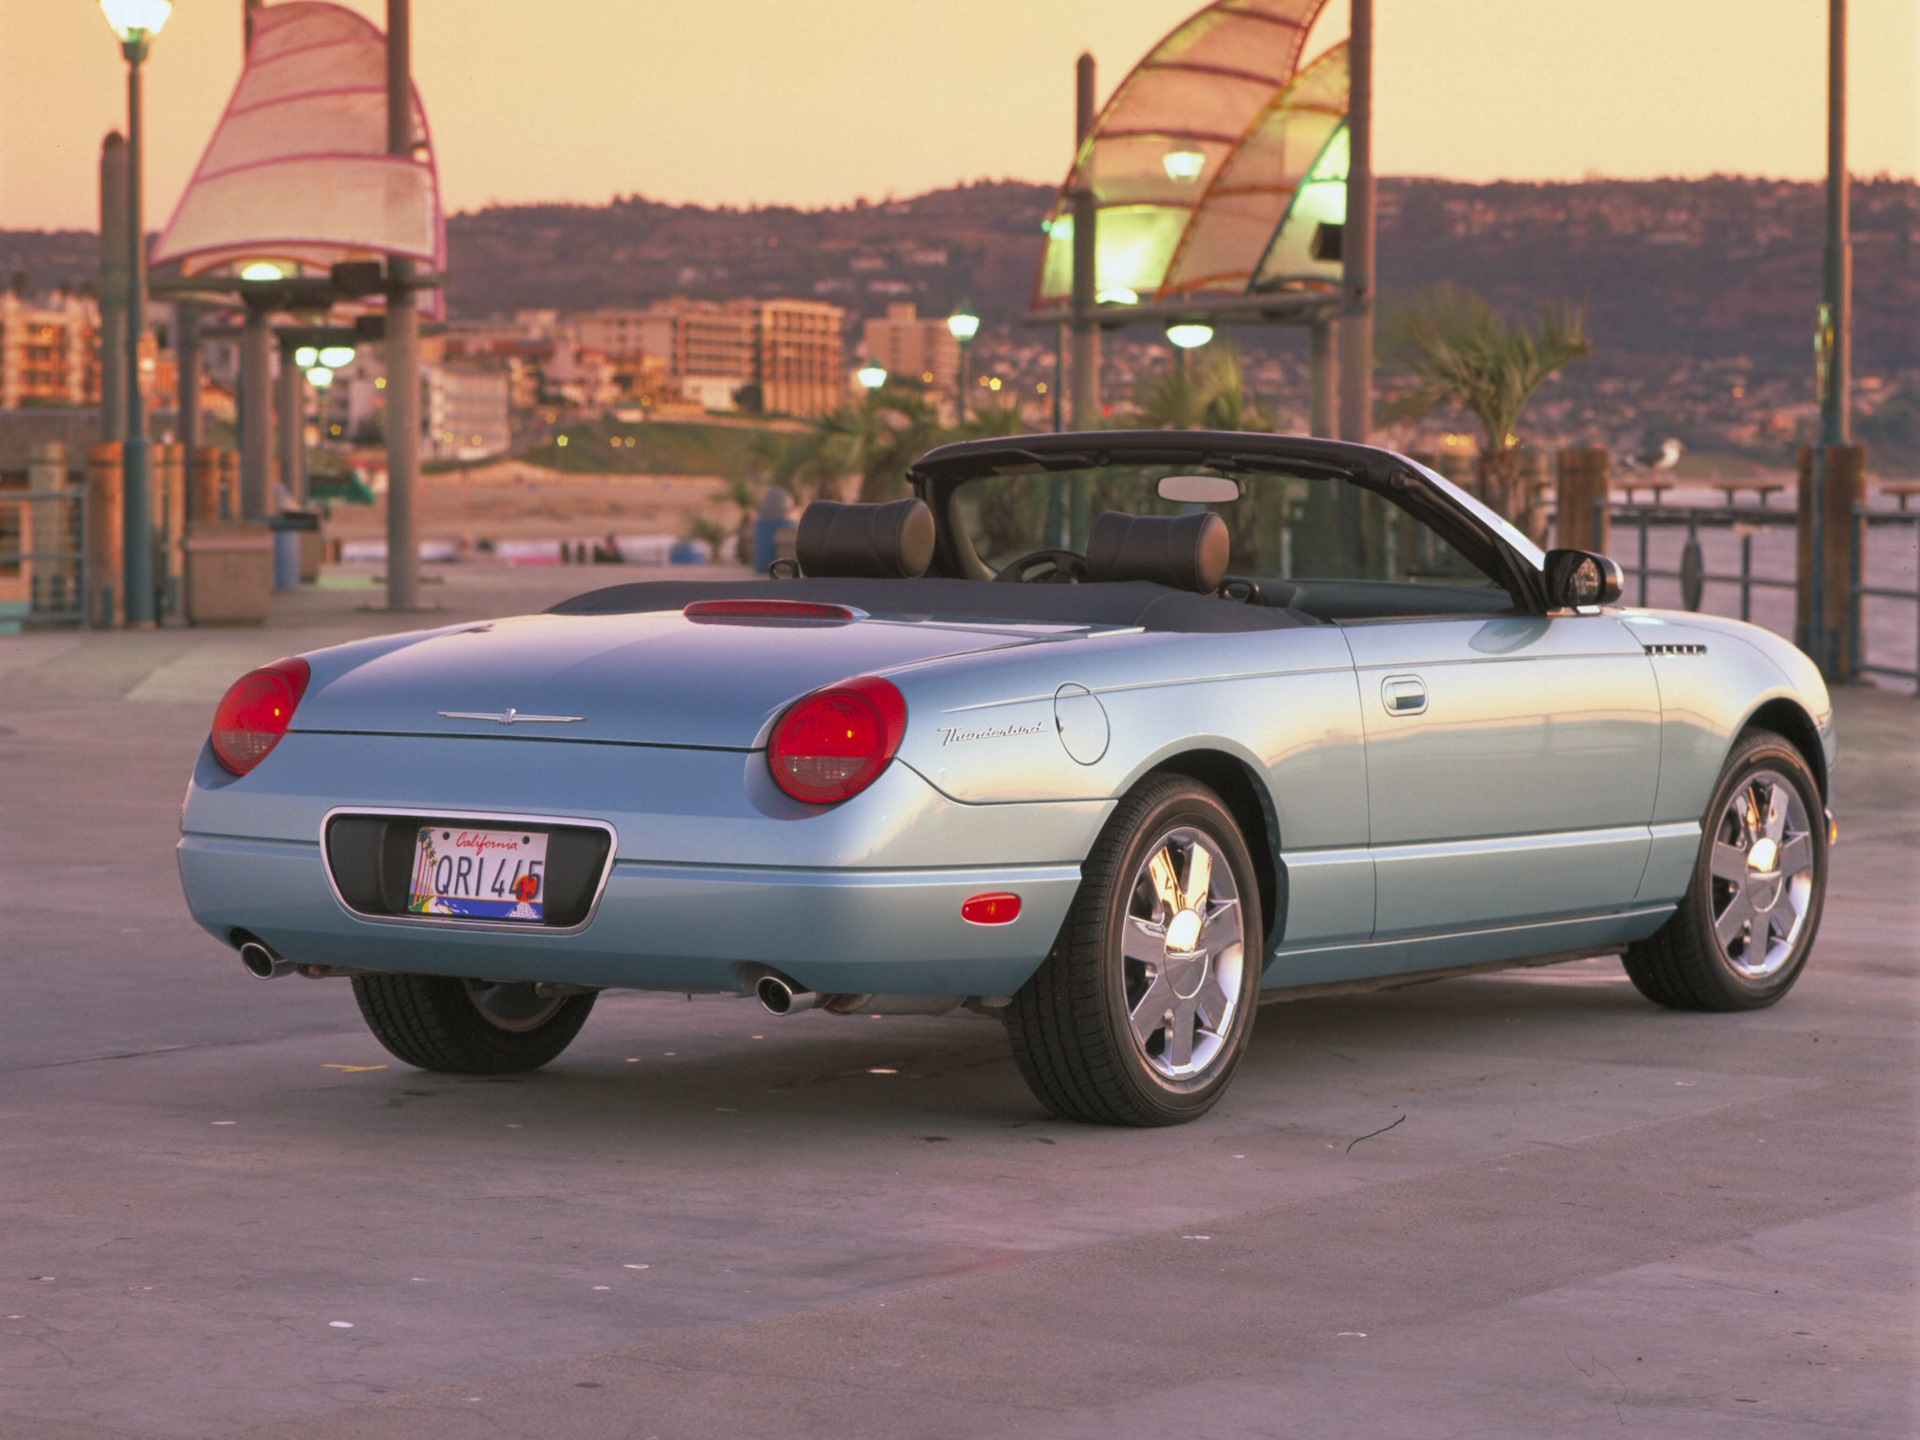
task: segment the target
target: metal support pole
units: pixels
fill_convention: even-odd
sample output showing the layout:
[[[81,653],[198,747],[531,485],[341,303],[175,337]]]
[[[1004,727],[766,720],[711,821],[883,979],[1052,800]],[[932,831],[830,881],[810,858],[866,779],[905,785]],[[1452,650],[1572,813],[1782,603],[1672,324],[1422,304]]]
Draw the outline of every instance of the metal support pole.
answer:
[[[1072,317],[1073,347],[1071,425],[1077,431],[1095,430],[1101,422],[1100,375],[1100,333],[1093,320],[1097,271],[1097,203],[1089,180],[1076,189],[1072,199],[1073,247]],[[1090,53],[1082,53],[1076,64],[1076,164],[1085,160],[1087,143],[1095,122],[1095,62]],[[1090,524],[1090,495],[1086,475],[1073,475],[1069,487],[1066,548],[1083,549]]]
[[[239,386],[239,407],[241,451],[240,498],[240,519],[263,520],[269,511],[271,456],[271,357],[272,335],[268,313],[249,306],[242,332]]]
[[[1849,194],[1846,153],[1846,0],[1829,0],[1828,109],[1828,160],[1825,243],[1823,249],[1823,300],[1816,340],[1818,396],[1821,416],[1820,439],[1814,450],[1809,474],[1811,549],[1808,583],[1810,629],[1801,642],[1829,678],[1837,678],[1838,659],[1830,653],[1825,627],[1827,588],[1836,578],[1828,576],[1826,534],[1829,448],[1849,443],[1850,333],[1850,278]]]
[[[126,141],[118,131],[110,133],[103,142],[99,166],[101,245],[100,294],[101,440],[118,441],[125,432],[127,261],[132,246],[127,237],[126,208],[129,190]]]
[[[1315,437],[1336,438],[1338,379],[1338,342],[1334,322],[1329,318],[1315,319],[1309,326],[1310,405],[1309,433]]]
[[[962,339],[958,343],[959,349],[956,400],[956,425],[964,425],[966,420],[967,398],[967,389],[970,382],[969,365],[970,341]]]
[[[145,329],[146,268],[143,226],[141,65],[147,52],[144,37],[125,42],[123,49],[128,61],[127,229],[130,242],[128,276],[126,413],[123,451],[125,616],[128,627],[149,628],[156,623],[151,451],[147,435],[146,411],[140,376],[140,351]]]
[[[1744,622],[1751,622],[1753,535],[1750,529],[1741,535],[1740,554],[1740,619]]]
[[[1347,441],[1365,443],[1370,437],[1373,368],[1374,234],[1374,179],[1372,163],[1373,0],[1352,0],[1349,50],[1350,94],[1348,119],[1350,147],[1346,218],[1342,236],[1343,334],[1340,346],[1341,371],[1340,436]]]
[[[1071,424],[1075,430],[1089,430],[1098,427],[1100,407],[1100,333],[1093,320],[1097,272],[1097,199],[1089,184],[1084,183],[1072,196],[1072,250],[1073,266],[1072,297],[1073,358]],[[1095,62],[1090,54],[1081,54],[1076,65],[1076,154],[1084,159],[1083,150],[1095,119]]]
[[[303,373],[295,361],[295,345],[283,339],[279,347],[281,364],[278,413],[279,469],[283,503],[299,509],[304,506],[306,495],[304,467],[305,429],[305,382]]]
[[[1062,324],[1056,328],[1055,341],[1054,372],[1051,390],[1052,429],[1057,434],[1065,429],[1064,418],[1066,375],[1066,356],[1070,341],[1070,326]]]
[[[1647,511],[1643,506],[1638,513],[1638,564],[1639,576],[1637,604],[1644,609],[1648,603],[1649,573],[1649,528]]]
[[[204,442],[204,428],[201,404],[201,383],[200,306],[190,301],[179,301],[174,306],[174,346],[178,385],[176,420],[176,441],[185,447],[191,464],[191,456]]]
[[[396,283],[388,298],[385,332],[388,379],[385,423],[388,458],[387,517],[387,608],[398,611],[416,610],[418,550],[415,504],[418,476],[420,390],[418,313],[413,292],[404,286],[413,273],[410,260],[390,255],[388,262],[389,277]],[[409,0],[387,0],[387,134],[389,155],[411,158],[413,144]]]
[[[1829,0],[1830,8],[1826,232],[1823,253],[1823,297],[1828,338],[1826,374],[1821,397],[1821,447],[1850,444],[1851,289],[1850,190],[1846,153],[1847,47],[1846,0]]]

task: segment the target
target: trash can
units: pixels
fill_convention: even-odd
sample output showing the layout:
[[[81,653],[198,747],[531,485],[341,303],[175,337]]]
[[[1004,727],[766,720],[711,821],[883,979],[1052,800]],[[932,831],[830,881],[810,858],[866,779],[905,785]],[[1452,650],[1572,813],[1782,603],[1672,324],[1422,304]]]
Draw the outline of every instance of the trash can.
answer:
[[[274,533],[264,523],[243,521],[206,521],[189,524],[184,543],[187,618],[190,624],[262,624],[268,618],[274,581]]]
[[[711,562],[713,553],[712,548],[706,541],[698,539],[686,539],[675,543],[669,551],[668,562],[672,566],[695,565],[705,565]]]
[[[317,580],[324,543],[320,530],[321,519],[317,512],[305,510],[287,510],[269,518],[268,522],[274,534],[274,589],[288,589]]]

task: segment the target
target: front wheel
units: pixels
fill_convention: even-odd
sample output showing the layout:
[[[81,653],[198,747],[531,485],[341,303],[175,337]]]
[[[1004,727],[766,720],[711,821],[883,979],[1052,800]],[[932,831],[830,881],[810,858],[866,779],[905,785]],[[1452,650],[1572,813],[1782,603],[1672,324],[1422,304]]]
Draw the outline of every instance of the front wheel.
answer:
[[[553,1060],[571,1043],[587,1019],[596,998],[593,993],[557,992],[550,986],[532,983],[504,983],[417,974],[369,974],[353,977],[353,990],[364,1018],[379,1042],[401,1061],[426,1070],[478,1075],[519,1073],[534,1070]]]
[[[1264,944],[1257,881],[1246,845],[1230,812],[1211,790],[1181,776],[1151,778],[1124,799],[1103,830],[1085,866],[1083,884],[1052,952],[1005,1011],[1016,1062],[1035,1095],[1057,1116],[1088,1122],[1148,1126],[1179,1123],[1200,1116],[1220,1098],[1245,1050],[1253,1020]]]
[[[1673,916],[1649,939],[1630,945],[1622,958],[1627,974],[1644,996],[1669,1008],[1702,1011],[1737,1011],[1769,1006],[1786,994],[1804,968],[1822,913],[1828,861],[1828,836],[1818,786],[1803,757],[1789,742],[1770,732],[1752,731],[1733,747],[1707,812],[1701,848],[1689,888]]]

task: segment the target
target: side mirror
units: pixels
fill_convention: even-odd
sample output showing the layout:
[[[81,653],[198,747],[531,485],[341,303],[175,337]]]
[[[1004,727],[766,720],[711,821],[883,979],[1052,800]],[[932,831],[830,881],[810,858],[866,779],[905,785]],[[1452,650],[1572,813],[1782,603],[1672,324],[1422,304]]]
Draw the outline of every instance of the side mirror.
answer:
[[[1549,608],[1557,609],[1595,607],[1617,602],[1623,594],[1624,578],[1620,565],[1606,556],[1577,549],[1556,549],[1546,553],[1544,569]]]

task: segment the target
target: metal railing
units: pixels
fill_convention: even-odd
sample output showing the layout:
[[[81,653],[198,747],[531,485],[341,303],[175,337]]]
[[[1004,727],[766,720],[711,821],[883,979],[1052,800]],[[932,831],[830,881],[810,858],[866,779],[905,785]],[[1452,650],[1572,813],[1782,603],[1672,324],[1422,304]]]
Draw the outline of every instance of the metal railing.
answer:
[[[1855,506],[1855,542],[1851,550],[1850,585],[1853,648],[1848,658],[1852,672],[1906,680],[1915,685],[1916,698],[1920,698],[1920,514],[1906,511],[1906,495],[1901,494],[1899,512],[1875,512],[1864,506]],[[1915,610],[1915,665],[1905,668],[1870,662],[1866,652],[1865,607],[1870,598],[1912,603]],[[1869,553],[1874,528],[1909,531],[1915,550],[1916,576],[1913,589],[1868,584],[1863,577],[1870,561]]]
[[[1755,537],[1778,531],[1783,538],[1794,537],[1798,518],[1791,512],[1750,507],[1714,506],[1670,506],[1657,503],[1609,507],[1615,535],[1612,545],[1618,559],[1626,548],[1620,530],[1633,531],[1631,562],[1621,558],[1630,594],[1638,605],[1648,605],[1651,580],[1677,581],[1682,609],[1701,611],[1710,586],[1731,587],[1737,594],[1737,617],[1752,622],[1756,592],[1798,592],[1790,557],[1785,576],[1756,566]],[[1851,674],[1908,681],[1920,698],[1920,576],[1910,588],[1869,581],[1873,532],[1901,528],[1911,534],[1920,555],[1920,512],[1888,511],[1858,505],[1853,512],[1857,521],[1850,568],[1851,608],[1849,667]],[[1909,667],[1891,664],[1871,652],[1866,606],[1868,600],[1903,602],[1915,606],[1915,663]],[[1708,570],[1701,534],[1707,531],[1729,531],[1739,539],[1737,571]],[[1676,569],[1652,564],[1650,538],[1653,531],[1685,529]]]
[[[56,490],[0,490],[0,625],[6,633],[16,633],[22,625],[87,624],[85,492],[77,488]]]
[[[1614,507],[1613,523],[1616,528],[1629,527],[1637,531],[1637,562],[1622,569],[1637,582],[1637,605],[1648,605],[1651,579],[1670,579],[1679,582],[1683,609],[1700,611],[1708,584],[1736,586],[1739,594],[1738,619],[1752,621],[1754,590],[1796,590],[1796,579],[1755,573],[1753,544],[1756,532],[1784,523],[1788,530],[1793,529],[1793,517],[1774,511],[1729,507],[1685,507],[1654,504]],[[1740,540],[1738,573],[1717,573],[1707,570],[1699,535],[1702,529],[1731,530]],[[1649,559],[1649,535],[1653,528],[1681,528],[1687,529],[1677,570],[1653,569]]]

